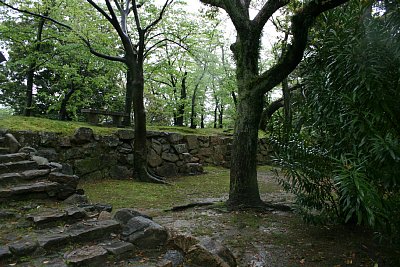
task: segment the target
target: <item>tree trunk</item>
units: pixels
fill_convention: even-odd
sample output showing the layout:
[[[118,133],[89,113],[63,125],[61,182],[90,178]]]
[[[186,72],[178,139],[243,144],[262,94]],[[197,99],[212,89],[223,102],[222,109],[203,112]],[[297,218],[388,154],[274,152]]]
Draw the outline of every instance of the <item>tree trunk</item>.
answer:
[[[143,76],[141,71],[136,69],[128,69],[132,74],[127,76],[132,78],[128,80],[129,91],[133,92],[134,125],[134,145],[133,149],[134,163],[134,178],[137,180],[146,182],[148,181],[147,164],[146,129],[146,118],[144,104],[143,100],[144,94],[144,81]]]
[[[59,113],[59,119],[63,121],[70,119],[67,113],[67,108],[66,108],[69,101],[72,95],[76,92],[76,88],[71,83],[71,88],[68,92],[64,97],[61,103],[61,105]]]
[[[283,133],[284,141],[288,141],[292,128],[292,117],[290,105],[291,103],[291,94],[288,83],[288,79],[286,77],[282,82],[282,90],[284,102],[284,116]]]
[[[122,124],[125,126],[129,126],[131,123],[132,104],[133,102],[133,84],[132,71],[128,70],[130,69],[128,67],[127,74],[126,90],[125,99],[125,107],[124,112],[130,116],[128,116],[124,117]]]
[[[219,121],[218,119],[219,123],[219,127],[218,125],[219,128],[223,128],[223,119],[224,107],[222,103],[220,104],[219,113]]]
[[[196,89],[198,88],[195,88],[195,89],[192,96],[191,107],[190,125],[190,128],[195,129],[197,126],[195,122],[196,115],[197,115],[195,110],[196,98],[196,92],[197,94]]]
[[[260,198],[257,177],[257,172],[256,168],[257,164],[258,127],[262,110],[262,97],[254,96],[249,95],[239,98],[238,106],[237,110],[238,114],[235,126],[235,130],[232,148],[230,179],[230,188],[228,204],[229,208],[238,209],[252,207],[260,207],[264,205]]]
[[[29,66],[29,68],[27,72],[27,77],[26,98],[26,103],[24,111],[24,116],[31,116],[32,111],[33,99],[33,93],[34,75],[37,63],[36,64],[36,59],[33,59],[33,61]],[[36,43],[34,50],[34,52],[36,52],[40,51],[43,31],[45,20],[46,19],[42,18],[39,21],[37,30]],[[44,12],[44,16],[48,16],[48,12]]]
[[[184,122],[185,104],[186,99],[187,95],[186,84],[187,72],[185,72],[183,77],[182,80],[181,86],[180,103],[178,109],[178,115],[176,119],[176,125],[179,126],[183,126]]]

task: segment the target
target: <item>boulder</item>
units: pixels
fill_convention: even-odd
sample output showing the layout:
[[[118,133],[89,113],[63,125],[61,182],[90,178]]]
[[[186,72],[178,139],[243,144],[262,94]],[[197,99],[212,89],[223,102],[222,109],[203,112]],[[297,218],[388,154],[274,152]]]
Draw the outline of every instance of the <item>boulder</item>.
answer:
[[[173,146],[175,150],[178,154],[187,153],[188,153],[188,150],[186,144],[177,144],[179,145],[175,145]]]
[[[164,163],[164,164],[156,169],[156,173],[161,176],[168,177],[172,177],[177,175],[177,166],[173,163]]]
[[[107,250],[100,246],[86,246],[75,250],[71,252],[66,254],[64,257],[69,266],[102,266],[106,260],[107,254]]]
[[[189,135],[185,136],[187,143],[189,151],[190,150],[197,149],[199,148],[199,144],[197,136],[193,135]]]
[[[154,168],[162,164],[163,160],[162,159],[157,152],[153,149],[149,149],[149,151],[147,159],[149,165]]]
[[[132,243],[138,247],[142,249],[155,249],[159,247],[164,246],[167,241],[168,237],[168,233],[166,229],[160,225],[149,219],[144,217],[139,216],[131,219],[123,226],[122,233],[122,239]]]
[[[181,141],[182,139],[183,141],[183,135],[182,135],[178,133],[170,133],[168,137],[168,138],[170,142],[170,143],[175,144]]]
[[[133,130],[121,129],[117,131],[116,134],[117,137],[122,140],[133,140],[134,138],[134,132]]]
[[[24,236],[23,238],[11,244],[9,244],[9,250],[14,254],[18,256],[23,256],[28,255],[36,251],[36,250],[39,246],[39,244],[37,240],[32,237],[28,236]]]
[[[184,260],[184,255],[181,251],[177,250],[168,250],[164,255],[161,261],[158,262],[157,266],[160,267],[174,267],[183,266]]]
[[[161,142],[157,141],[156,139],[152,139],[151,143],[151,147],[153,148],[156,153],[156,154],[160,155],[162,151],[162,146]]]
[[[237,265],[236,259],[230,250],[226,247],[220,243],[210,238],[205,238],[197,244],[191,247],[188,251],[186,255],[186,262],[194,264],[198,266],[219,267],[236,267]]]
[[[20,143],[17,140],[11,133],[6,133],[5,135],[6,145],[8,146],[10,154],[11,153],[17,153],[21,147]]]
[[[74,194],[68,197],[68,198],[64,200],[64,203],[69,204],[85,204],[89,203],[88,199],[86,195]]]
[[[127,168],[128,167],[115,165],[111,167],[109,171],[110,177],[113,179],[128,179],[132,177],[132,172]]]
[[[49,148],[47,149],[42,149],[38,150],[37,155],[45,158],[49,160],[50,161],[57,161],[58,159],[58,154],[54,148]]]
[[[133,209],[129,208],[124,208],[116,211],[116,212],[114,215],[113,219],[119,222],[123,225],[127,224],[129,220],[135,217],[141,216],[151,220],[152,219],[151,217],[137,211]]]
[[[84,144],[89,142],[93,140],[94,136],[93,134],[93,130],[90,128],[84,127],[77,128],[71,140],[77,144]]]
[[[36,162],[39,167],[40,168],[44,168],[48,167],[49,163],[48,159],[45,158],[40,156],[32,156],[31,159]]]
[[[175,154],[171,153],[164,153],[166,152],[162,153],[162,159],[170,162],[177,162],[179,160],[179,156]]]

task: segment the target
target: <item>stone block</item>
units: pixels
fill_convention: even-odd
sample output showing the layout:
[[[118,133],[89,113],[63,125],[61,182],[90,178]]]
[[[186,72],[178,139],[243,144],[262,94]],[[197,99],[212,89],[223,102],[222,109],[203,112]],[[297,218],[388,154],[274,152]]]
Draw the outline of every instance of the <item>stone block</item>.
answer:
[[[177,168],[175,164],[173,163],[164,163],[164,164],[156,169],[156,173],[161,176],[170,177],[176,176],[177,174]]]
[[[133,140],[134,138],[134,131],[132,130],[125,129],[121,129],[117,131],[116,134],[117,137],[122,140]]]
[[[175,150],[178,154],[187,153],[188,151],[186,144],[178,144],[173,146]]]
[[[141,216],[151,220],[152,218],[140,212],[130,208],[124,208],[116,211],[116,212],[114,215],[113,219],[118,221],[119,222],[123,225],[127,224],[129,220],[135,217]]]
[[[168,137],[168,141],[169,139],[170,143],[175,144],[183,140],[183,135],[182,135],[178,133],[170,133]]]
[[[111,254],[115,256],[119,256],[133,251],[134,250],[134,246],[133,244],[128,242],[120,241],[112,240],[114,241],[107,241],[100,244],[100,246],[104,248],[106,250]]]
[[[113,179],[128,179],[132,177],[132,172],[127,168],[128,167],[115,165],[111,167],[109,171],[110,177]]]
[[[24,256],[29,255],[36,251],[36,250],[39,246],[39,244],[37,240],[32,237],[28,236],[26,236],[21,239],[13,243],[9,244],[9,249],[12,253],[13,254],[19,256]]]
[[[186,135],[185,137],[188,147],[189,150],[197,149],[199,148],[199,144],[197,136],[193,135]]]
[[[165,160],[169,162],[177,162],[179,160],[179,156],[173,153],[171,153],[163,152],[161,157],[164,161]]]
[[[67,261],[69,266],[103,266],[106,260],[107,256],[107,250],[100,246],[86,246],[75,250],[69,253],[67,253],[64,257],[66,261]]]
[[[93,140],[94,139],[93,130],[90,128],[85,127],[81,127],[77,129],[76,130],[72,138],[72,141],[77,144],[84,144],[89,142]]]
[[[157,167],[162,164],[163,160],[162,159],[153,148],[149,149],[148,154],[147,161],[150,166],[154,168],[155,167]]]

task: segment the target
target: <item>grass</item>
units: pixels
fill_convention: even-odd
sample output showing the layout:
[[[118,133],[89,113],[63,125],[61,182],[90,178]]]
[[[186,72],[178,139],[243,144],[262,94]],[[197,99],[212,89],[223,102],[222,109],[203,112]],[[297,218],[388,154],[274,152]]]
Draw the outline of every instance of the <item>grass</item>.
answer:
[[[109,135],[117,131],[120,128],[113,127],[95,126],[84,122],[70,121],[61,121],[44,118],[34,117],[12,116],[5,110],[0,110],[0,128],[4,128],[16,131],[50,132],[54,132],[59,133],[64,136],[72,135],[78,127],[87,127],[92,128],[95,134],[104,135]],[[183,135],[190,135],[213,136],[220,135],[231,136],[233,133],[233,129],[208,128],[200,129],[192,129],[188,127],[165,126],[147,125],[147,131],[170,132],[179,133]],[[266,133],[262,131],[259,131],[259,138],[263,138],[267,137]]]
[[[229,189],[229,170],[215,167],[206,167],[206,174],[198,176],[189,176],[174,178],[172,186],[144,183],[137,182],[130,180],[105,180],[94,183],[89,181],[85,182],[81,182],[80,187],[84,189],[86,194],[92,202],[106,202],[112,204],[115,210],[124,207],[130,207],[138,209],[167,209],[177,205],[183,205],[189,203],[197,198],[217,198],[226,195]]]

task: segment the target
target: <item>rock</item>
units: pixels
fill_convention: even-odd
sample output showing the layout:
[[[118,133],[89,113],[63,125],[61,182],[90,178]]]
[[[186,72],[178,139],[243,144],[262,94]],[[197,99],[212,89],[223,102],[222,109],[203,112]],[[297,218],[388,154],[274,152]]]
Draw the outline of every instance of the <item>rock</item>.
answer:
[[[41,214],[29,215],[27,217],[27,219],[37,225],[41,225],[57,221],[63,220],[66,216],[67,215],[66,212],[62,212],[58,210],[50,210],[48,211],[39,213]]]
[[[101,238],[105,238],[113,233],[119,233],[121,226],[117,221],[113,220],[106,220],[102,221],[90,221],[75,223],[64,232],[72,237],[74,241],[81,242],[85,242]]]
[[[164,163],[164,164],[156,169],[156,173],[161,176],[168,177],[172,177],[177,175],[177,168],[175,164],[173,163]]]
[[[197,136],[193,135],[186,135],[185,138],[187,142],[188,148],[190,150],[197,149],[199,148],[199,144]]]
[[[46,250],[51,250],[64,246],[70,241],[70,237],[68,234],[62,233],[50,233],[44,235],[38,236],[38,242],[40,246]]]
[[[123,226],[122,233],[122,238],[126,241],[130,242],[142,249],[154,249],[164,245],[168,238],[168,233],[165,228],[149,219],[144,217],[139,216],[131,219]]]
[[[235,258],[232,253],[229,249],[218,242],[213,240],[210,238],[206,238],[199,243],[191,247],[188,251],[186,255],[186,261],[193,263],[200,266],[217,267],[236,267],[237,263]]]
[[[175,133],[170,133],[168,137],[169,141],[174,144],[178,143],[179,141],[183,140],[183,136],[181,134]]]
[[[112,205],[106,204],[97,203],[95,204],[83,204],[77,205],[82,208],[86,211],[92,212],[95,211],[101,213],[99,212],[104,211],[111,212],[112,210]]]
[[[189,235],[178,233],[172,233],[172,235],[169,241],[169,246],[178,248],[185,253],[187,253],[189,250],[191,248],[195,245],[199,243],[200,241],[194,237]]]
[[[120,141],[119,140],[116,136],[112,135],[113,136],[103,136],[101,140],[104,143],[109,147],[115,148],[116,147],[117,147]]]
[[[184,261],[184,255],[181,251],[175,250],[168,250],[164,255],[162,260],[156,265],[159,267],[165,267],[169,266],[174,267],[182,266]]]
[[[106,242],[100,244],[100,246],[107,250],[110,254],[117,256],[119,256],[125,254],[134,250],[134,246],[132,243],[121,241],[113,241],[115,240]]]
[[[46,158],[39,156],[32,156],[31,159],[36,162],[39,167],[39,168],[48,167],[49,163],[49,162]]]
[[[68,175],[58,172],[51,172],[48,177],[49,180],[55,182],[59,182],[57,183],[69,185],[75,188],[76,188],[77,185],[79,181],[79,177],[75,175]]]
[[[71,195],[71,196],[64,200],[64,203],[69,204],[85,204],[89,203],[87,196],[83,195],[75,194]]]
[[[162,159],[163,159],[170,162],[177,162],[179,160],[179,156],[175,154],[171,153],[162,153]]]
[[[26,180],[34,180],[34,179],[47,176],[50,172],[50,170],[48,169],[42,169],[40,170],[28,170],[21,173],[22,177]]]
[[[111,213],[106,211],[101,211],[98,217],[98,219],[99,221],[110,220],[112,217]]]
[[[30,147],[23,147],[17,152],[21,153],[32,154],[36,154],[37,152],[38,151],[34,148]]]
[[[115,166],[115,165],[111,167],[109,171],[110,173],[110,177],[113,179],[120,179],[120,180],[124,179],[128,179],[132,177],[132,173],[127,167],[123,166]]]
[[[134,132],[133,130],[121,129],[117,131],[116,134],[117,137],[122,140],[133,140],[134,138]]]
[[[156,154],[160,155],[162,151],[162,146],[161,142],[158,141],[154,139],[152,139],[151,148],[153,148],[156,153]]]
[[[148,154],[147,161],[150,166],[154,168],[162,164],[163,160],[162,159],[157,152],[153,149],[149,149]]]
[[[58,159],[58,154],[54,148],[49,148],[47,149],[42,149],[38,150],[37,155],[45,158],[49,160],[50,161],[57,161]]]
[[[122,145],[117,148],[119,149],[117,149],[119,153],[126,154],[132,153],[133,150],[131,145],[126,143],[123,143]]]
[[[68,219],[69,221],[74,220],[74,221],[88,217],[86,211],[82,208],[76,207],[72,206],[74,207],[69,207],[65,209],[66,215],[67,213]]]
[[[71,144],[71,142],[70,137],[61,137],[59,140],[58,145],[61,147],[65,148],[73,146]]]
[[[177,144],[179,145],[175,145],[173,146],[175,150],[178,154],[187,153],[188,151],[186,144]]]
[[[39,247],[39,244],[37,240],[29,236],[25,236],[20,240],[11,244],[9,244],[9,250],[14,254],[18,256],[23,256],[31,254]]]
[[[0,219],[7,219],[16,217],[16,214],[13,212],[4,210],[0,210]]]
[[[81,248],[80,248],[68,253],[64,256],[64,258],[68,263],[69,266],[103,266],[103,265],[106,260],[107,251],[103,248],[100,246],[86,246]]]
[[[89,158],[80,159],[75,161],[75,168],[76,174],[80,176],[100,170],[102,167],[100,158],[93,158],[87,157]]]
[[[5,136],[6,144],[9,149],[9,152],[12,153],[17,153],[21,147],[20,143],[17,140],[11,133],[6,133]]]
[[[72,138],[72,141],[78,144],[82,144],[87,143],[93,140],[94,136],[93,134],[93,130],[91,128],[81,127],[75,131],[75,132]]]
[[[8,247],[4,246],[1,246],[0,249],[0,263],[3,260],[10,258],[12,255]]]
[[[152,218],[133,209],[129,208],[125,208],[117,210],[113,217],[113,219],[118,221],[119,222],[123,225],[127,224],[129,220],[135,217],[139,216],[144,217],[151,220]]]
[[[192,160],[193,156],[189,153],[182,153],[182,158],[185,164],[186,163],[192,162]]]

